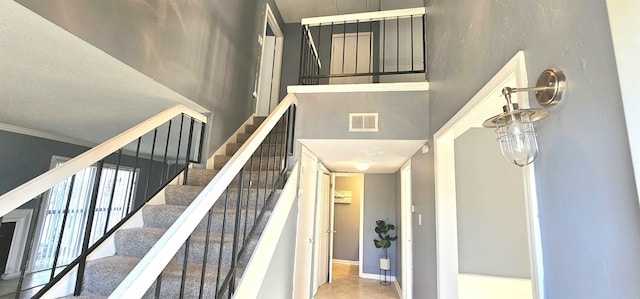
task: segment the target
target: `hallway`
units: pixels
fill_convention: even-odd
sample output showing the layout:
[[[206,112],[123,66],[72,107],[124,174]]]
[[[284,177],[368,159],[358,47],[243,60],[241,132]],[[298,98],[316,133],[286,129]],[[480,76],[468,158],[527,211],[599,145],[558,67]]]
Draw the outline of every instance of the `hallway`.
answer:
[[[364,279],[358,277],[358,266],[333,263],[333,283],[321,285],[314,299],[326,299],[333,298],[337,299],[346,298],[353,299],[357,298],[378,299],[399,298],[394,284],[386,286],[380,284],[378,280]]]

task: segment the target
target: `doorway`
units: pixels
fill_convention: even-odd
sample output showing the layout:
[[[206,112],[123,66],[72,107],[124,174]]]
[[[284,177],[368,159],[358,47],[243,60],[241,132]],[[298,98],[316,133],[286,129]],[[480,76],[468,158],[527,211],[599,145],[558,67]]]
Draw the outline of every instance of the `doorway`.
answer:
[[[333,258],[332,263],[358,266],[358,274],[361,278],[363,273],[362,264],[362,244],[363,224],[361,220],[363,216],[364,204],[364,175],[361,173],[335,173],[334,196],[333,252]]]
[[[469,246],[476,234],[473,217],[493,217],[477,210],[482,209],[490,212],[491,208],[486,206],[472,206],[478,202],[465,200],[465,193],[477,197],[479,191],[465,191],[462,185],[465,180],[460,167],[463,162],[457,155],[462,143],[465,142],[467,132],[473,132],[475,127],[479,127],[484,120],[499,112],[505,100],[498,96],[504,86],[528,86],[524,61],[524,51],[516,54],[461,110],[434,135],[435,155],[435,162],[437,241],[437,256],[438,298],[544,298],[544,288],[542,262],[533,164],[516,170],[521,175],[519,179],[524,183],[519,191],[512,191],[508,193],[510,201],[517,201],[512,197],[518,193],[520,197],[522,227],[519,232],[522,246],[526,247],[524,264],[529,266],[527,270],[530,278],[507,277],[502,270],[501,276],[496,276],[497,272],[488,273],[484,266],[468,262],[472,260],[478,262],[478,257],[469,257],[481,251],[478,247],[468,250]],[[516,100],[522,107],[528,107],[528,98],[526,94],[519,94]],[[499,229],[488,227],[484,221],[480,229],[485,230],[484,234],[498,234]],[[475,162],[479,159],[475,154],[465,165],[471,165],[470,161]],[[495,254],[495,248],[484,250],[490,254]],[[499,146],[494,142],[494,151],[499,154]],[[488,202],[495,204],[495,200],[491,198]],[[476,166],[466,166],[467,170]],[[486,170],[486,165],[478,170]],[[490,271],[498,271],[495,267]],[[508,230],[512,228],[502,228]]]
[[[262,47],[259,67],[254,91],[254,95],[256,99],[256,115],[261,116],[267,116],[276,107],[279,102],[279,90],[281,69],[284,40],[284,36],[280,27],[268,3],[266,5],[265,19],[261,37],[259,37],[259,42]]]

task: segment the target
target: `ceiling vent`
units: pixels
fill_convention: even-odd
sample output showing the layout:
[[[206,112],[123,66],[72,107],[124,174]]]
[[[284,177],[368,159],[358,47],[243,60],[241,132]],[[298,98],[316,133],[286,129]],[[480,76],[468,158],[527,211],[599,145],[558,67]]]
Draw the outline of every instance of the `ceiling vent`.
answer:
[[[349,132],[378,132],[378,113],[349,113]]]

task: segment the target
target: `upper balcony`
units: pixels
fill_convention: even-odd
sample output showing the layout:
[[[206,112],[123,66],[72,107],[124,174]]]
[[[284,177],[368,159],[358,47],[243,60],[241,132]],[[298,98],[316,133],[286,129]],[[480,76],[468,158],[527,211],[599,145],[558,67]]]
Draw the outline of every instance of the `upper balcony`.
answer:
[[[426,82],[426,72],[425,7],[415,8],[301,19],[302,35],[299,80],[299,85],[385,83],[396,82]]]

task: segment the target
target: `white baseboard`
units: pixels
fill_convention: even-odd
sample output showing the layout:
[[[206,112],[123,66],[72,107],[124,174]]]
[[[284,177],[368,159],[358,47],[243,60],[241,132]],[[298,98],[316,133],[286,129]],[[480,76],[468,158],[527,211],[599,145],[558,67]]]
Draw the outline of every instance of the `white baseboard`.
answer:
[[[377,280],[380,280],[380,275],[378,274],[366,273],[362,273],[360,276],[361,278]],[[396,277],[394,276],[389,276],[389,280],[390,282],[394,282],[396,281]]]
[[[342,260],[340,259],[333,259],[332,261],[333,263],[349,265],[359,265],[359,261]]]
[[[232,143],[236,143],[237,135],[244,133],[245,126],[253,123],[253,119],[256,115],[254,112],[247,120],[222,144],[208,159],[206,163],[206,169],[214,169],[214,157],[217,155],[226,155],[226,148],[227,144]]]
[[[394,284],[396,288],[396,290],[398,294],[399,298],[402,298],[402,290],[400,285],[397,280],[394,280]]]

